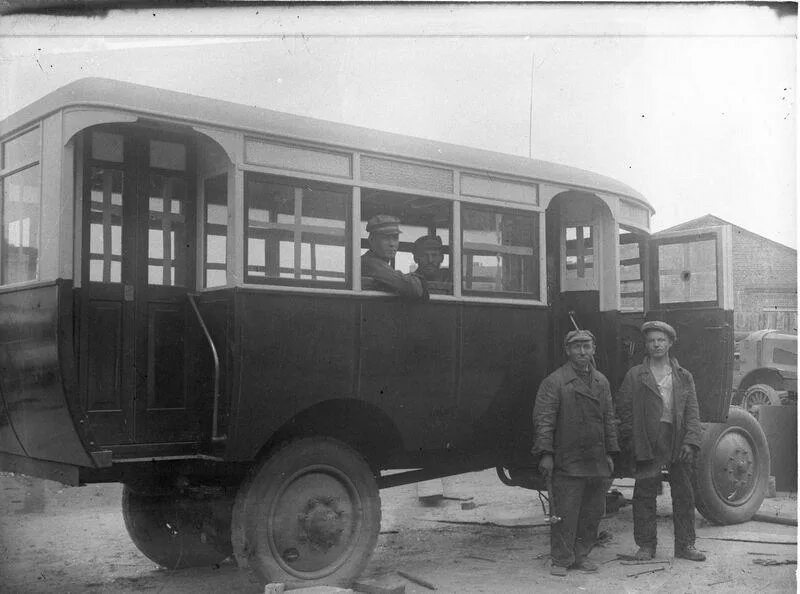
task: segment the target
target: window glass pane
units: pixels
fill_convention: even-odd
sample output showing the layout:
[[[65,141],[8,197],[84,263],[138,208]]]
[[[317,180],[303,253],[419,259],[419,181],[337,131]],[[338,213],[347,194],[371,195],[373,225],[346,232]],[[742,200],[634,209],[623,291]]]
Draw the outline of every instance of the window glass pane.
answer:
[[[717,278],[716,241],[711,239],[686,243],[664,244],[658,246],[659,288],[660,300],[661,304],[685,302],[717,301]]]
[[[346,248],[348,233],[347,229],[349,190],[325,188],[306,185],[302,187],[251,175],[246,182],[247,222],[247,278],[252,281],[281,278],[303,281],[323,281],[345,284],[349,267]]]
[[[39,166],[37,165],[7,177],[3,180],[2,209],[3,233],[2,258],[0,265],[2,272],[2,284],[7,284],[37,279],[38,274],[39,252],[39,233],[41,202]]]
[[[124,144],[123,135],[97,131],[92,133],[91,144],[91,155],[93,159],[122,163],[123,161],[123,152]]]
[[[579,279],[590,279],[594,277],[594,247],[591,226],[574,226],[565,228],[566,236],[566,280]]]
[[[227,223],[228,216],[227,197],[227,175],[224,174],[204,180],[205,212],[204,234],[205,238],[205,263],[204,270],[206,287],[226,285]]]
[[[40,160],[41,145],[40,141],[41,135],[39,127],[20,136],[3,143],[2,150],[3,155],[2,164],[2,168],[7,169],[11,169]]]
[[[624,311],[643,311],[644,303],[644,286],[642,272],[642,255],[640,251],[639,237],[635,234],[621,229],[619,236],[619,277],[620,309]]]
[[[186,149],[185,144],[152,140],[150,142],[150,166],[158,168],[174,170],[184,171],[186,167]]]
[[[93,166],[90,171],[90,180],[89,267],[89,280],[95,282],[120,282],[122,233],[122,200],[124,173],[118,170]]]
[[[484,210],[462,205],[462,264],[463,288],[465,293],[491,293],[532,298],[539,298],[538,213]]]
[[[186,207],[186,182],[181,178],[151,174],[148,201],[149,206],[148,225],[148,283],[157,285],[186,286],[187,245],[185,211]]]

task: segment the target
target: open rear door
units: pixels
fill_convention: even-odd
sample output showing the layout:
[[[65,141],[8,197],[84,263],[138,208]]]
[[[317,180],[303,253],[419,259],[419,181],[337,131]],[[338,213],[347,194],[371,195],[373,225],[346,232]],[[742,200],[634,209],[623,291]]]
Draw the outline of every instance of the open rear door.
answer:
[[[730,396],[733,360],[733,304],[731,234],[731,226],[717,226],[671,233],[657,234],[649,240],[649,263],[646,320],[663,320],[676,328],[678,339],[671,351],[682,366],[692,372],[695,380],[700,409],[701,420],[705,422],[724,422],[727,418]]]

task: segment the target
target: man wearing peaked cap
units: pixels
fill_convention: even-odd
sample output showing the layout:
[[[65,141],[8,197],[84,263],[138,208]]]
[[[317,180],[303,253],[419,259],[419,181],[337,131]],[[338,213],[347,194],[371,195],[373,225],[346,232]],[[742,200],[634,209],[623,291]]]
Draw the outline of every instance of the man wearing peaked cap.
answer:
[[[422,278],[413,274],[404,274],[394,269],[391,263],[399,247],[400,221],[396,216],[378,214],[369,219],[366,228],[369,234],[368,242],[371,248],[361,256],[361,270],[362,276],[373,280],[381,290],[386,290],[397,293],[405,297],[427,299],[428,293]]]
[[[649,560],[655,556],[657,543],[656,498],[662,479],[662,468],[666,466],[670,481],[673,513],[675,557],[695,561],[705,561],[705,555],[695,549],[694,498],[692,483],[693,462],[702,442],[702,428],[699,418],[699,408],[692,374],[668,353],[677,336],[674,328],[663,321],[647,321],[641,327],[647,355],[642,363],[628,370],[615,400],[619,422],[620,441],[632,452],[636,465],[633,501],[634,539],[638,547],[636,559]]]
[[[611,455],[618,451],[615,419],[609,383],[605,377],[591,366],[596,344],[593,334],[585,330],[575,330],[565,335],[564,344],[569,361],[542,381],[537,393],[533,413],[535,442],[531,453],[540,456],[539,471],[553,480],[550,498],[551,515],[562,518],[551,526],[551,575],[565,576],[568,568],[591,572],[597,571],[598,566],[587,558],[594,544],[604,507],[606,482],[613,472],[614,465]]]

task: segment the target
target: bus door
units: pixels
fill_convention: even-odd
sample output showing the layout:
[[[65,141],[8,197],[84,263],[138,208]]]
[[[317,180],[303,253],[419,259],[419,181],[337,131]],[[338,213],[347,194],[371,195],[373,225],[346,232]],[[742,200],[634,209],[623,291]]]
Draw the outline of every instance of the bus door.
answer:
[[[185,332],[193,320],[186,293],[194,287],[194,249],[193,156],[190,144],[183,138],[139,131],[124,127],[100,128],[86,132],[83,157],[83,220],[81,281],[80,360],[80,383],[93,434],[100,444],[112,444],[190,441],[199,438],[199,423],[187,389]]]
[[[720,226],[673,233],[658,234],[649,240],[649,253],[648,290],[646,294],[646,320],[662,320],[673,326],[677,333],[677,340],[671,351],[682,366],[692,372],[695,380],[701,418],[704,422],[723,422],[727,417],[732,375],[733,353],[733,300],[731,266],[731,226]]]

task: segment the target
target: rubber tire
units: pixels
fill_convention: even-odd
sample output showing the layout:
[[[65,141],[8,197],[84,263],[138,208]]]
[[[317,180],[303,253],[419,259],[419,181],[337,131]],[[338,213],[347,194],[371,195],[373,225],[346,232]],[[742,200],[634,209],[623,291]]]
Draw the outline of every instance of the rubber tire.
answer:
[[[374,550],[380,529],[381,509],[379,491],[373,472],[360,454],[345,443],[329,437],[311,437],[298,439],[285,444],[255,467],[238,492],[233,512],[232,542],[237,563],[240,567],[248,568],[261,583],[282,582],[289,588],[323,585],[347,587],[363,572]],[[281,537],[272,538],[271,528],[278,525],[281,514],[272,519],[271,510],[281,502],[302,500],[288,497],[281,499],[281,492],[299,483],[298,478],[326,468],[331,470],[332,476],[341,478],[348,482],[359,505],[354,506],[352,516],[357,522],[346,551],[328,566],[311,571],[296,571],[272,549],[271,543],[275,543]]]
[[[736,524],[748,521],[760,507],[767,491],[770,468],[770,454],[765,434],[755,418],[741,407],[730,407],[727,423],[704,423],[704,437],[697,460],[696,471],[693,475],[695,503],[697,510],[711,523],[722,525]],[[736,500],[732,502],[726,499],[715,487],[714,475],[716,470],[718,476],[721,469],[714,466],[719,463],[716,450],[722,440],[727,440],[733,436],[739,436],[746,440],[752,453],[749,465],[754,468],[751,487]]]
[[[233,552],[230,540],[230,521],[233,503],[220,500],[197,500],[181,494],[176,490],[173,495],[151,494],[134,489],[125,484],[122,497],[122,510],[126,529],[137,548],[147,557],[164,568],[175,569],[215,565],[230,557]]]
[[[755,384],[749,387],[748,387],[741,399],[742,408],[752,413],[752,409],[747,406],[747,401],[751,393],[757,391],[763,392],[769,400],[769,405],[780,405],[781,401],[776,389],[767,384]]]

